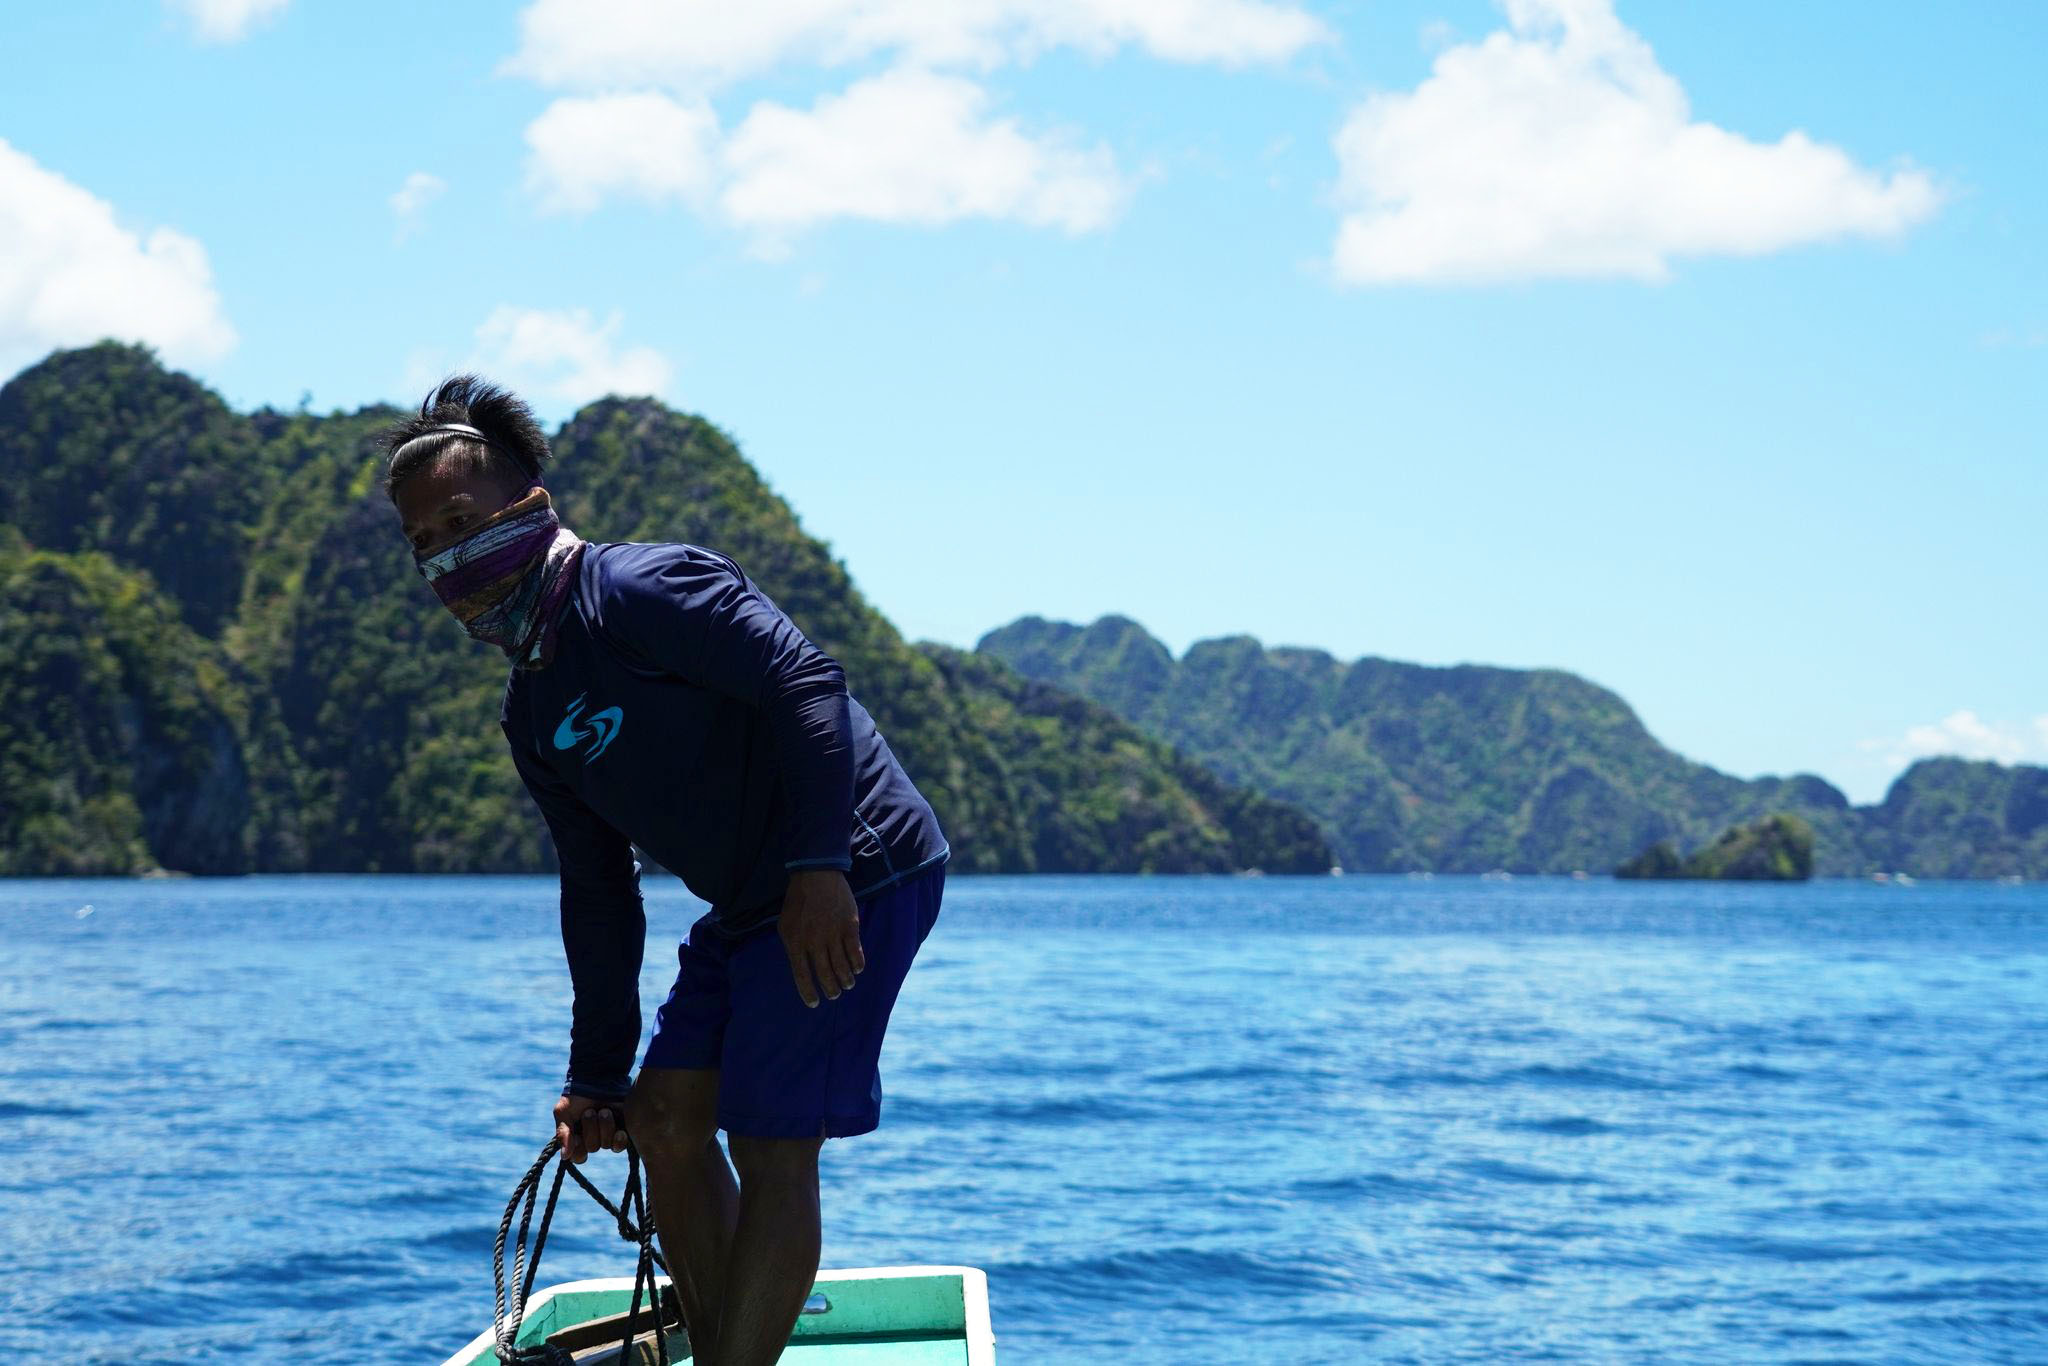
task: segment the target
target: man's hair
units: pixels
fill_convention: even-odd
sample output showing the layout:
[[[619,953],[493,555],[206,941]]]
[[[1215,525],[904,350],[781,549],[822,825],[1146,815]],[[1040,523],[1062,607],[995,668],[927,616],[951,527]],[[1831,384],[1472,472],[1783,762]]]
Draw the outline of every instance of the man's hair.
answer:
[[[447,455],[469,470],[495,469],[517,482],[537,481],[550,454],[548,443],[529,406],[513,393],[474,374],[459,374],[443,380],[423,399],[418,413],[384,432],[379,442],[387,457],[384,485],[387,495],[395,500],[396,489],[407,478]],[[435,430],[448,423],[464,424],[483,434],[483,439],[460,432]]]

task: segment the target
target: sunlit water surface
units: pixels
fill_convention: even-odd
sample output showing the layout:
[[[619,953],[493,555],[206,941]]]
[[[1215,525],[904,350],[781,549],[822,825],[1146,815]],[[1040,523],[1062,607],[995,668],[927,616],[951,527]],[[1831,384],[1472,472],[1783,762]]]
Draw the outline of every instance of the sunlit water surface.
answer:
[[[1747,887],[1556,880],[955,878],[899,1006],[885,1051],[882,1129],[825,1146],[825,1266],[963,1262],[987,1270],[1000,1360],[1049,1362],[2044,1362],[2048,1351],[2048,888],[1977,885]],[[509,1188],[540,1148],[565,1054],[569,997],[549,879],[320,877],[213,881],[0,883],[0,1111],[11,1159],[0,1173],[0,1351],[19,1361],[434,1363],[490,1323],[492,1238]],[[630,1250],[580,1196],[558,1216],[541,1281],[630,1272]],[[646,1021],[674,975],[673,947],[701,905],[651,882]],[[615,1189],[624,1160],[607,1154],[591,1170]]]

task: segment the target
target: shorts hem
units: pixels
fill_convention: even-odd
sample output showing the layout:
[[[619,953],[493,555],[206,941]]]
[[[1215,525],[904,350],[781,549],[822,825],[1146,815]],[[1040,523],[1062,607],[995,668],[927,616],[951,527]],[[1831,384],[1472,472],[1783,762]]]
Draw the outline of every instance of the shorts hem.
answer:
[[[821,1118],[799,1118],[741,1115],[720,1110],[716,1126],[731,1135],[758,1138],[841,1138],[857,1136],[878,1129],[879,1114],[825,1116]]]
[[[643,1071],[650,1068],[661,1070],[720,1070],[723,1059],[715,1053],[706,1060],[696,1060],[686,1053],[676,1053],[665,1050],[658,1053],[651,1047],[643,1056],[640,1067]]]

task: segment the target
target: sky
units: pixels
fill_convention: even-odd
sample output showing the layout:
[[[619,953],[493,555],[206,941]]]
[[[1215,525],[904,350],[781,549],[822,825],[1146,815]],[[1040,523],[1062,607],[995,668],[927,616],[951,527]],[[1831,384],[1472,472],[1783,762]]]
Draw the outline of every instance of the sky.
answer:
[[[2048,391],[2048,103],[2036,94],[2048,7],[2025,0],[1942,7],[1728,0],[1709,6],[1601,0],[538,0],[517,4],[288,0],[77,0],[0,9],[0,375],[105,335],[146,342],[241,408],[413,403],[442,373],[471,366],[520,389],[552,423],[604,393],[651,394],[719,423],[906,636],[965,645],[1016,616],[1136,618],[1175,651],[1224,634],[1406,661],[1566,668],[1620,693],[1664,744],[1738,776],[1816,771],[1864,803],[1926,753],[2048,763],[2044,396]]]

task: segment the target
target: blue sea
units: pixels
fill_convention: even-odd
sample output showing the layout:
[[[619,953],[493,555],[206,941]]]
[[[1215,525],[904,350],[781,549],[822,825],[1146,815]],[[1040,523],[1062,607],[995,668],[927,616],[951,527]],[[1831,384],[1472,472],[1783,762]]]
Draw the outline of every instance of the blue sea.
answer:
[[[1537,879],[958,877],[904,990],[885,1050],[883,1127],[824,1147],[825,1266],[960,1262],[986,1269],[1001,1362],[2048,1362],[2048,887],[1977,884],[1742,886]],[[571,1001],[549,878],[265,877],[228,880],[0,882],[0,1102],[8,1159],[0,1173],[0,1356],[9,1361],[437,1363],[491,1322],[491,1242],[509,1190],[548,1138]],[[631,1250],[571,1185],[539,1280],[631,1273]],[[702,905],[650,880],[646,1020],[674,977],[673,946]],[[585,1169],[616,1191],[625,1159],[607,1153]]]

